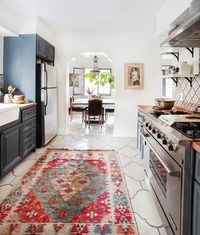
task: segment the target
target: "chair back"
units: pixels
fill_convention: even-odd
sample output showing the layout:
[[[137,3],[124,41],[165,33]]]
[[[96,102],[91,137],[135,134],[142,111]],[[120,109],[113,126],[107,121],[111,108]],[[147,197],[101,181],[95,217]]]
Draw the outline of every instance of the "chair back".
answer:
[[[98,99],[91,99],[93,100],[89,100],[88,103],[88,115],[92,116],[96,116],[101,115],[103,111],[102,104],[102,100]]]
[[[72,95],[70,98],[70,107],[72,107],[72,102],[74,101],[74,97]]]

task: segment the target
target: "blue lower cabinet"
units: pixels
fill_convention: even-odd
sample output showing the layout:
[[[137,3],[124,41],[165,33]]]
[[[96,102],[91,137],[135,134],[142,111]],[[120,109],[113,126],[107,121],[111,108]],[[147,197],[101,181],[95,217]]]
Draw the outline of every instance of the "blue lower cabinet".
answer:
[[[195,178],[200,185],[200,153],[196,153],[196,157],[195,168]]]
[[[194,184],[194,194],[193,211],[193,235],[200,235],[200,184],[195,181]]]

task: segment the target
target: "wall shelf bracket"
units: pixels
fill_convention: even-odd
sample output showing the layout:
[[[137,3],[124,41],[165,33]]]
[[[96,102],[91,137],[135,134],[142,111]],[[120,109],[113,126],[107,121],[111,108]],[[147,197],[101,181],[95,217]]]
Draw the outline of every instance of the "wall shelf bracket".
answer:
[[[190,87],[192,87],[192,77],[183,77],[190,83]]]
[[[194,48],[192,48],[186,47],[186,48],[191,54],[193,59],[194,55]]]
[[[178,84],[178,78],[172,77],[174,78],[170,78],[175,82],[177,88]]]

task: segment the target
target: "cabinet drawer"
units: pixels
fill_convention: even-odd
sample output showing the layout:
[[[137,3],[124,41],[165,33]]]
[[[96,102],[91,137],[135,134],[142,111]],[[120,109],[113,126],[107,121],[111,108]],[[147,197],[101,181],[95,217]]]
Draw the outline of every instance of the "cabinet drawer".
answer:
[[[31,140],[25,144],[24,143],[23,150],[23,157],[27,156],[34,148],[35,150],[36,144],[36,139],[35,138]]]
[[[33,129],[24,132],[23,135],[23,144],[25,144],[31,140],[31,139],[36,138],[36,128],[31,128]]]
[[[22,110],[22,121],[25,121],[35,116],[36,116],[36,107],[33,107],[29,108]]]
[[[200,185],[200,154],[198,153],[196,153],[196,158],[195,162],[196,160],[195,165],[195,178],[199,183]]]
[[[36,118],[32,118],[24,122],[23,123],[23,133],[24,133],[29,130],[36,127]]]

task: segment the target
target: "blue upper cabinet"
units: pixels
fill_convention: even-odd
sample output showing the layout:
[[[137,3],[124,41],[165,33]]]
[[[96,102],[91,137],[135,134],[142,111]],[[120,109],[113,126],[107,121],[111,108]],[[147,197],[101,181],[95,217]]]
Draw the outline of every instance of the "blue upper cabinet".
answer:
[[[25,96],[27,101],[35,101],[35,88],[36,66],[36,35],[21,35],[18,37],[4,37],[4,57],[3,72],[5,76],[5,86],[12,85],[19,89]]]
[[[19,89],[19,91],[25,95],[27,102],[36,101],[36,67],[37,59],[44,61],[53,65],[55,57],[55,50],[54,46],[49,43],[44,39],[38,35],[34,34],[28,34],[24,35],[20,35],[17,37],[4,37],[4,59],[3,72],[5,76],[5,86],[12,85]]]

